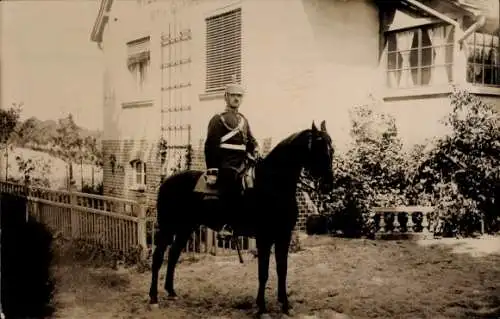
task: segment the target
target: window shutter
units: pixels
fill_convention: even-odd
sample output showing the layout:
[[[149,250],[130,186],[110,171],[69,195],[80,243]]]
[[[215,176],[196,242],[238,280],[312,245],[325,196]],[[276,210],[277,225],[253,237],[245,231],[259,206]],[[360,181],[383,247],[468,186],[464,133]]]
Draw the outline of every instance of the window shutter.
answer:
[[[206,64],[207,68],[206,73],[206,92],[215,92],[223,90],[226,85],[232,82],[233,75],[238,83],[241,83],[241,8],[240,8],[215,16],[206,19]]]

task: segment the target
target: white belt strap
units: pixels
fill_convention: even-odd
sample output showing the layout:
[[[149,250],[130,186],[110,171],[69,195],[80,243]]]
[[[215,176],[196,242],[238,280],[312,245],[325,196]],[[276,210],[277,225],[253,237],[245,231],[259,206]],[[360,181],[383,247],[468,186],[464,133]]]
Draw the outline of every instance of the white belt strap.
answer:
[[[245,151],[246,150],[246,146],[241,144],[235,144],[223,143],[219,146],[222,148],[228,149],[235,150]]]
[[[243,119],[240,118],[240,120],[238,124],[238,126],[228,133],[222,137],[221,138],[221,143],[223,143],[231,138],[243,129],[244,123]]]

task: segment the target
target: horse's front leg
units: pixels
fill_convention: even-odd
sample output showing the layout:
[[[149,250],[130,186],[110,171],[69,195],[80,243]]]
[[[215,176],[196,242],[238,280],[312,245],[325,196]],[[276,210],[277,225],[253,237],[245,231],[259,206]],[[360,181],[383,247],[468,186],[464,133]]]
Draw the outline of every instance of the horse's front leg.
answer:
[[[151,273],[152,275],[151,280],[151,284],[149,293],[150,299],[150,304],[154,306],[158,306],[158,279],[159,271],[163,263],[165,251],[167,247],[167,242],[163,233],[159,232],[156,238],[156,246],[153,253]]]
[[[277,240],[275,244],[275,256],[278,286],[278,300],[282,305],[282,312],[287,315],[290,315],[290,307],[288,299],[287,290],[287,277],[288,255],[291,238],[291,232],[283,237],[280,236]]]
[[[272,243],[270,239],[266,237],[262,238],[258,236],[256,239],[257,248],[258,252],[258,272],[259,284],[258,293],[256,301],[258,308],[258,314],[261,315],[267,313],[266,303],[265,296],[265,290],[269,275],[269,267],[271,248]]]
[[[168,257],[168,261],[167,272],[165,282],[165,290],[167,291],[169,299],[175,299],[177,296],[174,289],[174,277],[176,265],[178,261],[183,248],[185,247],[190,236],[192,231],[191,229],[186,229],[177,233],[175,239],[170,248]]]

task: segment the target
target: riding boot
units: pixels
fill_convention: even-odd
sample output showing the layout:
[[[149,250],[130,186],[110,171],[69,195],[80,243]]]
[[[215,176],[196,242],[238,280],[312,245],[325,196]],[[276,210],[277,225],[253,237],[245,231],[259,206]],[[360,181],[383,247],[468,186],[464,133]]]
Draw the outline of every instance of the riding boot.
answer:
[[[223,218],[226,222],[219,233],[222,236],[232,236],[232,228],[233,220],[235,216],[238,212],[239,202],[239,193],[238,176],[235,171],[230,169],[220,170],[219,173],[220,191],[221,197],[220,195],[222,209],[221,213],[222,213]]]
[[[233,230],[231,226],[232,224],[233,214],[235,213],[234,208],[234,199],[229,195],[230,196],[225,196],[222,201],[222,210],[223,220],[227,221],[223,226],[221,230],[218,233],[219,236],[224,238],[225,237],[229,237],[233,235]]]

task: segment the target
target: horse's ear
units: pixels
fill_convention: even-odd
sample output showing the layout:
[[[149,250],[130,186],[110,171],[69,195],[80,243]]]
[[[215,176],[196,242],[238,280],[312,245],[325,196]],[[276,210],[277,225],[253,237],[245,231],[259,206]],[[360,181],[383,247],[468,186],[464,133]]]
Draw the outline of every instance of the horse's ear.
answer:
[[[320,124],[320,127],[321,131],[326,132],[327,132],[326,125],[326,123],[324,119]]]
[[[318,130],[314,121],[313,119],[312,125],[312,129],[311,127],[312,131],[317,131]]]

